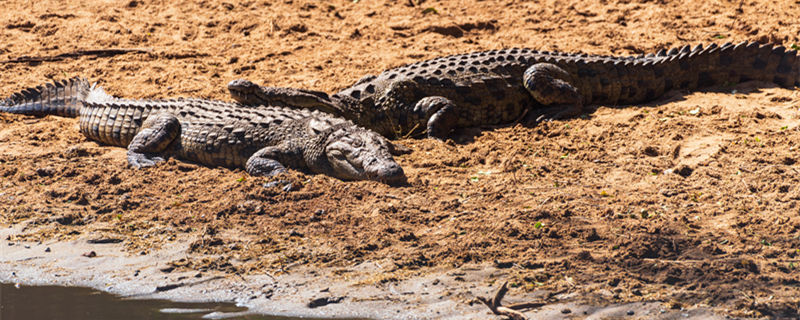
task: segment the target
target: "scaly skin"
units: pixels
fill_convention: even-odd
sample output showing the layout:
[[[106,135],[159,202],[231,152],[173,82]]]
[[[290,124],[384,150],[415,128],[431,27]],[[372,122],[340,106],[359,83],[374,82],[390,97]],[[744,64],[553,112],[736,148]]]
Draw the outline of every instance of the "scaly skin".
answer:
[[[376,180],[391,184],[404,182],[406,178],[401,167],[392,158],[396,148],[380,135],[357,126],[347,120],[315,111],[267,106],[255,108],[233,103],[199,99],[135,100],[115,98],[80,77],[24,90],[0,102],[0,112],[35,115],[55,115],[79,118],[81,132],[90,139],[106,144],[128,148],[128,161],[135,168],[152,166],[170,156],[211,166],[242,167],[251,175],[270,176],[285,172],[285,167],[308,170],[347,180]]]
[[[366,76],[355,84],[329,97],[323,93],[297,89],[261,87],[247,80],[235,80],[229,84],[229,89],[236,100],[246,104],[280,103],[284,105],[316,109],[342,116],[391,138],[424,135],[435,138],[445,138],[456,128],[485,126],[512,123],[525,118],[536,121],[581,115],[584,105],[612,105],[641,103],[654,100],[669,90],[693,90],[719,85],[729,85],[751,80],[774,82],[783,87],[800,86],[800,57],[795,50],[787,50],[783,47],[744,42],[737,44],[685,47],[637,57],[621,57],[545,52],[527,49],[509,49],[448,56],[415,63],[388,70],[376,76]]]

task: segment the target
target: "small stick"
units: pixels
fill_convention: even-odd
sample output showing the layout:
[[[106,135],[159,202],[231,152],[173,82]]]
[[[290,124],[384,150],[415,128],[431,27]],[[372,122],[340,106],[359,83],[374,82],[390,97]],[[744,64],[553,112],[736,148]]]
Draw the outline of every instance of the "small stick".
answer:
[[[515,310],[528,309],[538,308],[543,306],[547,304],[546,303],[538,302],[527,302],[523,303],[519,303],[510,305],[508,305],[507,308]]]
[[[527,317],[522,313],[511,308],[501,306],[501,301],[504,296],[508,290],[506,280],[498,290],[494,297],[491,301],[488,299],[481,297],[477,297],[477,299],[484,303],[494,314],[508,317],[514,320],[527,320]]]
[[[35,62],[58,61],[85,56],[105,57],[131,53],[147,53],[151,51],[148,49],[126,48],[118,48],[114,49],[100,49],[80,50],[72,52],[60,54],[53,56],[24,56],[14,59],[0,61],[0,63],[16,63]]]

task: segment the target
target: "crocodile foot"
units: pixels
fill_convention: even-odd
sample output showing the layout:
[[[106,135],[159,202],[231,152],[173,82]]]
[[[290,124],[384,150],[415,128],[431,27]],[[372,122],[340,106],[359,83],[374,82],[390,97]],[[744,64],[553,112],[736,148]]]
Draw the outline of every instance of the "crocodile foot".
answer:
[[[455,110],[455,106],[454,102],[444,97],[438,96],[429,96],[418,101],[413,110],[421,116],[428,119],[427,124],[427,137],[442,140],[446,139],[455,126],[458,119]]]
[[[524,120],[524,123],[531,125],[542,122],[566,119],[576,117],[581,115],[583,111],[583,107],[580,103],[576,105],[560,105],[550,106],[537,112],[532,112],[527,114]]]

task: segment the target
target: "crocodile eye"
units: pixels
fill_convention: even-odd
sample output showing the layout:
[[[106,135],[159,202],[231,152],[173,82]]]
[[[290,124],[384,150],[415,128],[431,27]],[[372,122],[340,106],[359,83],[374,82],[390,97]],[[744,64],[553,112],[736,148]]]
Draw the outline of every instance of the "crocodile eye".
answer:
[[[340,150],[331,150],[329,153],[330,156],[333,157],[337,159],[344,159],[345,157],[344,153]]]

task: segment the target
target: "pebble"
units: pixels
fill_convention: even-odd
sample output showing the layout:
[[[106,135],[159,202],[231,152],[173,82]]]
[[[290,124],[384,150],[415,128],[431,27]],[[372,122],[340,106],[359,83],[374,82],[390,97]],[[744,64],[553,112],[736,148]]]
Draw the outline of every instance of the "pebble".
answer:
[[[627,315],[631,316],[635,314],[636,313],[632,310],[628,310],[630,311],[627,311]]]
[[[329,304],[334,304],[339,303],[345,298],[343,297],[327,297],[323,298],[320,298],[312,299],[307,305],[308,308],[315,308],[325,306]]]
[[[562,309],[561,312],[563,314],[568,314],[572,312],[570,309],[566,308],[564,309]]]
[[[51,248],[49,247],[48,246],[45,250],[45,252],[49,253],[50,251],[51,253]]]

